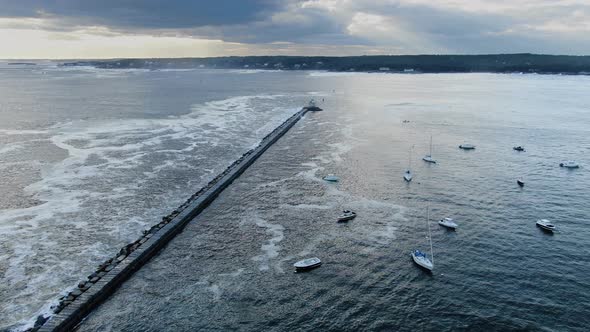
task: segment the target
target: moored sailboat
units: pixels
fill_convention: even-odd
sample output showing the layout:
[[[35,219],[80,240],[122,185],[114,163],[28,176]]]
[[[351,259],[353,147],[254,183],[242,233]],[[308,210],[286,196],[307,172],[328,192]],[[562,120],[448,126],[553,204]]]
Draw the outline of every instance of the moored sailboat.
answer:
[[[411,171],[411,150],[410,148],[409,157],[408,167],[407,169],[404,173],[403,177],[405,181],[409,182],[412,180],[413,176],[413,175]]]
[[[430,260],[427,255],[427,254],[417,249],[411,252],[411,256],[415,264],[429,271],[432,271],[434,266],[433,249],[430,229],[429,216],[429,208],[427,208],[427,214],[428,236],[431,250],[430,255]]]
[[[432,135],[430,138],[430,145],[429,154],[427,155],[422,158],[425,162],[432,163],[436,163],[436,161],[432,156]]]

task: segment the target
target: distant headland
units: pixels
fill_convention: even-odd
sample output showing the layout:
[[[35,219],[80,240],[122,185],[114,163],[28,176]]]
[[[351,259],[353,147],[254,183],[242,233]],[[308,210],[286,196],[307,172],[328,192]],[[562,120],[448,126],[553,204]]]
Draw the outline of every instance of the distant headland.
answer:
[[[157,70],[162,69],[185,69],[196,68],[239,69],[294,70],[316,70],[362,72],[423,73],[469,73],[474,72],[507,73],[569,74],[590,75],[590,56],[546,55],[524,53],[522,54],[459,55],[398,55],[352,56],[337,57],[329,56],[241,56],[194,58],[117,59],[62,62],[62,66],[91,66],[108,69],[123,69],[136,68]]]

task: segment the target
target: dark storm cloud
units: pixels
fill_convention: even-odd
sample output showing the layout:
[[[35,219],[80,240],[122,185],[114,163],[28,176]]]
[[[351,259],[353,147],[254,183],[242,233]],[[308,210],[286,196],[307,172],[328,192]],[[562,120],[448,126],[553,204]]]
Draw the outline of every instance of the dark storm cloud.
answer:
[[[279,9],[283,5],[282,0],[138,0],[14,0],[0,0],[0,17],[39,17],[52,16],[83,25],[103,25],[115,28],[163,29],[184,28],[197,27],[210,25],[215,26],[223,25],[242,24],[261,19],[270,13]]]
[[[276,12],[262,20],[242,25],[230,25],[194,30],[194,34],[199,35],[213,36],[227,41],[251,43],[270,43],[280,41],[286,41],[294,43],[339,45],[346,44],[364,44],[368,42],[345,33],[348,22],[342,21],[326,12],[320,10],[308,9],[292,6],[283,8],[283,11]]]
[[[37,28],[67,33],[89,26],[102,26],[106,33],[134,35],[168,36],[218,40],[256,45],[278,42],[294,45],[345,45],[386,47],[401,53],[473,53],[528,52],[581,54],[590,52],[590,40],[586,37],[590,31],[590,3],[586,0],[432,0],[202,0],[190,1],[169,0],[85,0],[0,0],[0,17],[33,17],[44,18],[41,23],[24,20],[20,23],[13,20],[4,24],[19,27],[29,24],[42,24]]]

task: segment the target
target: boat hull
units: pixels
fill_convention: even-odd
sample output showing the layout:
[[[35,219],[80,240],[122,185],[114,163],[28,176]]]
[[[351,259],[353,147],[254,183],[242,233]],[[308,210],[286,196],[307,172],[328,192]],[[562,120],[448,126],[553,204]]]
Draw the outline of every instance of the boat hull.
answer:
[[[579,166],[577,162],[570,160],[568,161],[564,161],[559,164],[560,167],[569,168],[567,169],[572,169],[579,168]]]
[[[536,222],[537,227],[538,227],[545,231],[553,233],[555,230],[556,232],[556,227],[545,220],[541,220]]]
[[[441,222],[439,221],[438,223],[439,225],[451,230],[456,230],[456,229],[458,225],[454,224],[450,224]]]
[[[538,227],[545,231],[552,232],[556,229],[554,228],[548,227],[544,225],[538,224],[537,225]]]
[[[297,272],[299,272],[311,270],[321,266],[322,263],[320,259],[316,257],[315,257],[296,262],[293,266],[294,266]]]
[[[436,163],[436,160],[432,159],[432,157],[428,156],[426,156],[422,158],[423,160],[424,161],[428,163]]]
[[[567,169],[572,169],[579,168],[579,165],[574,165],[560,164],[560,167],[569,168]]]
[[[432,272],[433,268],[433,266],[430,262],[429,260],[425,261],[420,257],[416,256],[414,252],[413,253],[412,251],[411,256],[415,264],[419,266],[421,268],[429,272]]]
[[[411,172],[408,172],[404,173],[403,177],[405,181],[410,182],[413,178],[413,176]]]
[[[312,270],[321,266],[322,263],[317,263],[319,264],[312,265],[305,267],[296,267],[296,272],[303,272]]]
[[[353,215],[349,216],[342,216],[338,218],[338,222],[346,222],[352,220],[356,217],[356,215]]]

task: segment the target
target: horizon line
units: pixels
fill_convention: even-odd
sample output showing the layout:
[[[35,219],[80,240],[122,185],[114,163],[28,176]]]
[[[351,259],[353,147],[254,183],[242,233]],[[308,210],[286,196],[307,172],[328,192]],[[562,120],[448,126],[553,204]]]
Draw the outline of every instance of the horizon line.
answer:
[[[209,56],[190,56],[168,57],[115,57],[93,58],[78,57],[70,58],[0,58],[0,61],[57,61],[80,60],[92,60],[96,61],[111,60],[147,59],[200,59],[223,58],[235,58],[258,57],[273,57],[310,58],[314,57],[333,58],[373,57],[383,57],[426,56],[488,56],[511,55],[555,56],[558,57],[588,57],[590,54],[577,55],[569,54],[553,54],[541,53],[520,52],[516,53],[436,53],[426,54],[428,53],[406,54],[374,54],[352,55],[231,55]]]

